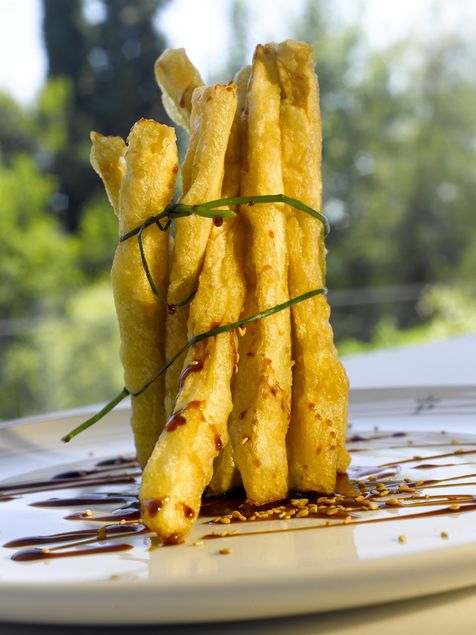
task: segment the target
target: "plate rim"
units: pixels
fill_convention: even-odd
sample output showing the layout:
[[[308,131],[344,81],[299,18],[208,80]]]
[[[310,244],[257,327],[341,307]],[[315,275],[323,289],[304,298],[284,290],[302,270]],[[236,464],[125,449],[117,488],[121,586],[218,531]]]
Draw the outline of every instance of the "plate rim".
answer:
[[[44,581],[31,583],[0,581],[0,618],[22,623],[27,617],[20,610],[17,595],[22,598],[20,605],[29,596],[29,613],[34,615],[28,622],[82,624],[164,624],[246,619],[300,614],[372,605],[431,595],[469,587],[476,584],[476,540],[467,544],[450,545],[426,551],[357,560],[344,564],[329,563],[325,568],[326,580],[322,576],[322,569],[292,570],[277,576],[275,571],[262,571],[258,565],[226,580],[221,576],[213,578],[183,580],[147,579],[131,580],[126,577],[113,582],[108,579],[89,581],[67,582]],[[93,618],[75,614],[69,620],[61,613],[58,620],[55,616],[41,618],[41,604],[54,596],[57,600],[66,602],[79,593],[84,601],[88,596],[93,602],[95,593],[102,598],[105,606],[113,601],[117,606],[125,599],[140,598],[142,604],[152,606],[156,603],[156,613],[146,613],[146,619],[141,619],[133,609],[125,607],[112,616],[110,606],[94,612]],[[236,601],[243,589],[268,596],[292,590],[292,595],[318,595],[314,602],[308,601],[305,607],[280,606],[270,610],[243,609],[242,603]],[[448,386],[421,385],[421,386],[358,388],[351,391],[351,395],[361,403],[376,394],[407,397],[419,393],[443,391],[458,394],[476,391],[476,385]],[[178,609],[189,596],[198,599],[212,596],[216,593],[228,597],[234,595],[240,615],[225,614],[198,616],[194,611],[190,619]],[[47,425],[65,418],[83,416],[96,410],[96,404],[84,407],[14,420],[0,424],[0,430],[28,424]],[[345,571],[345,585],[359,582],[360,592],[353,597],[343,594],[340,601],[335,599]],[[386,594],[368,595],[374,576],[385,576]],[[460,572],[448,581],[445,575],[449,561],[452,571]],[[410,570],[414,581],[408,586],[402,583]],[[158,615],[167,603],[171,604],[168,616]],[[117,410],[129,410],[126,402]],[[431,578],[431,589],[423,582]],[[322,594],[323,584],[329,588]],[[342,527],[347,532],[351,527]],[[363,602],[361,596],[367,594]]]

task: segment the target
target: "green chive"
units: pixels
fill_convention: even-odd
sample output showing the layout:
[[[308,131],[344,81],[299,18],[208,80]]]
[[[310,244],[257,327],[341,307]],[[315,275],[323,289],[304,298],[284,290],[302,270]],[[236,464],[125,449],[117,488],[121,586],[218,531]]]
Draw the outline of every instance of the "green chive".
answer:
[[[318,289],[312,290],[285,302],[274,306],[259,313],[226,325],[220,326],[198,335],[192,338],[150,379],[137,391],[133,392],[124,387],[120,394],[103,407],[99,412],[66,435],[62,439],[63,442],[68,442],[77,435],[85,430],[101,419],[119,403],[129,395],[133,397],[139,396],[147,390],[178,358],[195,344],[201,341],[246,325],[253,322],[270,316],[317,295],[327,293],[327,289],[323,287]]]

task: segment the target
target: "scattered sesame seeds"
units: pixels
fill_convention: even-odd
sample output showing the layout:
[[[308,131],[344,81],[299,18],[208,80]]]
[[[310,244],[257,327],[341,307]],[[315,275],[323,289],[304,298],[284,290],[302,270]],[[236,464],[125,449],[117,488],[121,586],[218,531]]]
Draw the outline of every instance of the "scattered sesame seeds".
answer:
[[[221,555],[229,555],[233,553],[233,549],[228,547],[224,547],[226,548],[221,548],[218,553]]]
[[[290,504],[295,507],[303,507],[309,503],[309,499],[305,498],[301,498],[303,499],[291,499]]]
[[[391,506],[401,506],[403,502],[403,500],[401,499],[396,499],[392,498],[385,501],[385,503],[386,505]]]

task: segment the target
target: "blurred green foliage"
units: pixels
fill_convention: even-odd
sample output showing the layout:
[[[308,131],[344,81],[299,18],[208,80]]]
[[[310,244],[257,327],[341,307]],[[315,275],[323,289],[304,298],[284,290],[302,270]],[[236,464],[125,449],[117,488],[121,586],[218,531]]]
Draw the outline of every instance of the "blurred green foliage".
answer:
[[[476,267],[476,227],[473,209],[476,196],[476,145],[475,46],[458,33],[442,34],[424,42],[408,38],[376,53],[368,48],[360,25],[341,22],[333,13],[333,3],[310,1],[292,36],[314,43],[320,84],[324,137],[324,208],[334,226],[328,241],[328,284],[340,294],[333,312],[333,323],[342,353],[447,336],[476,328],[476,295],[473,273]],[[123,383],[118,356],[119,343],[108,276],[117,238],[117,221],[88,162],[90,129],[125,136],[134,120],[145,115],[165,121],[153,77],[153,61],[166,44],[153,23],[164,2],[157,0],[103,0],[104,17],[89,23],[81,0],[43,0],[45,41],[49,62],[48,79],[32,108],[21,107],[5,94],[0,100],[0,419],[80,405],[109,398]],[[244,0],[230,1],[233,24],[229,59],[219,79],[227,81],[245,60],[249,18]]]

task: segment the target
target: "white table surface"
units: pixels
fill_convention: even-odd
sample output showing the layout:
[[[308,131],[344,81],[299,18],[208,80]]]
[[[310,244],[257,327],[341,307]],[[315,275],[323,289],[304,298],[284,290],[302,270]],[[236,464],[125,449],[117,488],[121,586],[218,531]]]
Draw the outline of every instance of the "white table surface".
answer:
[[[120,627],[62,626],[15,624],[0,623],[0,635],[116,635],[147,635],[158,634],[177,635],[216,634],[239,635],[252,633],[280,635],[284,634],[301,635],[321,634],[348,635],[382,635],[427,633],[433,635],[445,634],[474,635],[476,631],[476,587],[464,590],[418,599],[366,608],[288,618],[282,618],[243,622],[193,625]],[[414,345],[357,355],[344,360],[353,388],[431,385],[476,385],[476,334],[467,334],[431,344]]]

